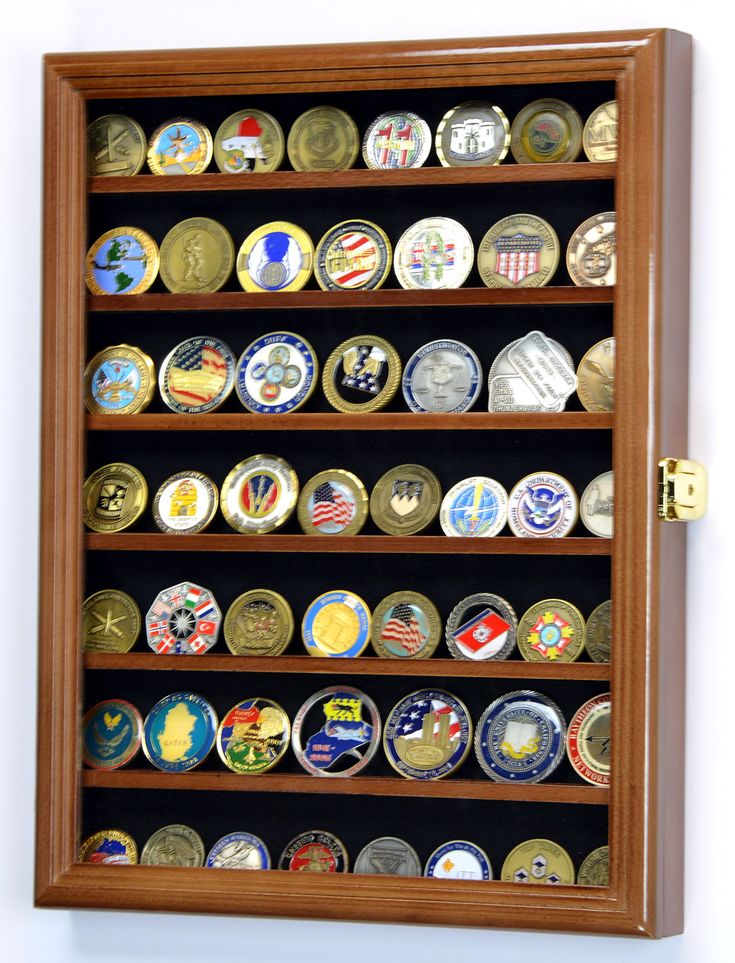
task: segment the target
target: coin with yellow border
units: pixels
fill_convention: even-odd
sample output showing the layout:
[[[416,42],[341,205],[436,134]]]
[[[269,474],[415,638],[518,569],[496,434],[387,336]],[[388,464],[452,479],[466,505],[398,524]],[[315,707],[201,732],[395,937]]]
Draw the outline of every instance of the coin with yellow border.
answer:
[[[585,353],[577,369],[577,394],[584,408],[590,412],[608,412],[614,410],[615,394],[615,338],[611,337],[596,343]]]
[[[160,277],[171,293],[214,293],[224,285],[231,274],[235,258],[234,244],[229,233],[219,222],[207,217],[192,217],[178,223],[166,235],[160,247]]]
[[[152,359],[139,348],[123,344],[108,347],[97,353],[88,363],[84,373],[85,405],[92,414],[124,415],[143,411],[149,404],[155,391],[155,369]]]
[[[592,886],[609,886],[609,854],[608,845],[603,845],[594,850],[585,858],[580,866],[577,876],[577,885]]]
[[[277,170],[283,160],[285,143],[283,131],[278,121],[267,112],[256,109],[243,109],[232,114],[223,121],[214,137],[214,156],[215,162],[220,171],[227,174],[259,173]]]
[[[572,603],[559,599],[546,599],[535,603],[525,612],[519,622],[516,641],[523,658],[530,662],[553,662],[566,663],[576,661],[585,649],[585,621],[580,611]]]
[[[553,98],[547,98],[535,101],[525,106],[514,119],[511,129],[511,152],[518,163],[546,163],[575,161],[582,147],[582,121],[576,110],[565,101]]]
[[[88,837],[81,844],[79,854],[79,862],[112,865],[130,865],[137,864],[138,860],[137,846],[132,836],[125,831],[113,828],[99,831]]]
[[[202,472],[191,470],[178,472],[166,479],[159,488],[154,498],[153,507],[154,520],[159,529],[167,534],[195,534],[205,529],[213,519],[218,507],[218,490],[214,482]]]
[[[385,407],[393,399],[400,384],[402,368],[400,358],[395,348],[383,338],[373,335],[359,335],[342,342],[330,354],[325,364],[322,376],[323,390],[329,404],[338,411],[355,414],[375,411]]]
[[[510,124],[504,112],[498,107],[483,101],[468,101],[449,110],[444,116],[437,129],[435,145],[438,158],[444,167],[475,167],[497,165],[505,158],[510,145]]]
[[[229,525],[239,532],[247,534],[260,534],[270,532],[284,525],[291,515],[296,505],[299,489],[298,479],[291,465],[280,457],[264,454],[258,454],[245,459],[233,468],[227,476],[222,486],[220,501],[222,512]]]
[[[486,233],[479,245],[477,259],[478,270],[485,285],[492,288],[498,287],[515,288],[544,286],[550,282],[557,268],[560,255],[560,247],[557,235],[549,223],[536,215],[519,213],[504,218],[494,224]]]
[[[307,651],[310,655],[318,657],[355,657],[361,654],[367,646],[370,638],[372,621],[370,609],[360,597],[349,591],[341,590],[332,590],[319,596],[309,606],[302,620],[302,637]]]
[[[299,497],[297,511],[299,523],[306,534],[315,535],[355,535],[361,530],[368,516],[368,494],[361,480],[351,472],[343,469],[328,469],[312,477],[304,486]]]
[[[82,644],[85,651],[123,653],[127,652],[133,647],[139,635],[141,627],[141,614],[138,605],[130,595],[118,589],[103,589],[86,598],[82,607]]]
[[[85,279],[88,288],[93,295],[138,295],[148,290],[154,281],[159,269],[159,251],[156,242],[144,231],[137,227],[123,226],[108,230],[94,242],[87,253]]]
[[[191,118],[178,118],[167,121],[159,126],[150,137],[147,159],[148,165],[152,173],[158,175],[195,175],[203,172],[211,161],[213,149],[211,133],[205,125]]]
[[[285,598],[275,591],[267,589],[254,589],[241,594],[231,605],[225,617],[224,636],[228,648],[234,655],[253,656],[276,656],[281,654],[287,647],[293,635],[294,621],[291,607]]]
[[[314,261],[314,246],[309,236],[303,229],[292,223],[283,221],[274,221],[257,228],[243,242],[237,255],[237,273],[239,281],[245,291],[258,292],[298,291],[304,287],[311,277]]]
[[[110,463],[97,469],[85,481],[83,491],[83,522],[92,530],[98,532],[116,532],[121,531],[133,524],[140,516],[146,507],[148,495],[147,485],[144,476],[134,467],[125,463]]]
[[[501,880],[520,883],[559,885],[572,885],[575,881],[574,864],[565,849],[550,839],[531,839],[518,844],[507,856],[502,867]]]

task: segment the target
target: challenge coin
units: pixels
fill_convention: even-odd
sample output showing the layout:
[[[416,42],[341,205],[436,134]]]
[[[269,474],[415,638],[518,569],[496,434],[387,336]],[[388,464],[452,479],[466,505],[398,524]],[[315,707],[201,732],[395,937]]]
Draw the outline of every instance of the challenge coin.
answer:
[[[578,517],[578,502],[576,493],[571,485],[563,476],[548,471],[525,476],[516,484],[509,495],[508,524],[515,535],[521,537],[563,537],[573,529]]]
[[[407,464],[389,469],[376,483],[370,497],[370,513],[374,523],[382,531],[390,535],[413,535],[427,528],[434,520],[439,510],[442,498],[441,486],[436,475],[424,466]]]
[[[582,779],[594,785],[605,787],[610,785],[610,693],[605,693],[594,697],[583,704],[577,711],[570,722],[567,737],[567,754],[573,768]]]
[[[403,373],[402,386],[404,398],[411,411],[418,412],[460,413],[472,408],[476,402],[482,387],[482,368],[476,353],[462,342],[448,339],[431,341],[418,349],[410,358]]]
[[[228,231],[218,221],[205,217],[192,217],[178,223],[164,237],[160,250],[160,277],[171,293],[212,293],[217,291],[225,284],[233,269],[235,257],[234,244]]]
[[[427,877],[443,879],[483,881],[493,879],[492,868],[487,854],[474,843],[463,840],[453,840],[443,844],[434,851],[427,861],[423,875]]]
[[[520,619],[517,635],[517,644],[523,658],[530,662],[555,662],[566,663],[576,661],[583,652],[585,644],[585,621],[579,610],[569,602],[559,599],[545,599],[533,604]]]
[[[584,408],[591,412],[608,412],[614,410],[615,378],[615,338],[607,338],[592,346],[583,357],[577,370],[577,394]]]
[[[539,331],[532,331],[523,338],[512,341],[497,355],[491,366],[488,378],[488,410],[492,412],[531,412],[562,411],[577,382],[571,355],[560,343]]]
[[[479,167],[499,164],[507,154],[510,144],[510,124],[504,112],[498,107],[482,101],[469,101],[450,109],[442,119],[436,132],[435,144],[437,156],[444,167]]]
[[[143,749],[148,760],[159,770],[170,772],[184,772],[192,770],[204,761],[214,745],[218,723],[215,710],[207,700],[191,692],[176,692],[165,696],[154,705],[144,722]]]
[[[271,868],[271,861],[269,852],[263,841],[258,836],[245,832],[234,832],[221,837],[214,845],[207,856],[205,867],[212,868],[236,869],[249,870],[265,870]]]
[[[251,698],[239,702],[228,711],[220,723],[217,735],[217,749],[220,757],[227,767],[236,773],[258,774],[269,770],[276,766],[288,749],[291,731],[289,719],[282,707],[276,702],[261,698]]]
[[[97,532],[106,533],[122,531],[132,525],[140,516],[146,507],[148,495],[147,485],[144,477],[137,469],[127,463],[110,463],[99,468],[85,480],[83,491],[83,520],[87,527]]]
[[[589,161],[596,162],[612,162],[617,160],[618,146],[618,114],[616,100],[611,100],[597,107],[589,116],[584,127],[582,140],[584,151]]]
[[[594,850],[585,858],[580,866],[577,876],[577,885],[594,886],[609,886],[609,855],[608,846],[604,845]]]
[[[313,347],[300,335],[279,330],[258,338],[247,347],[238,360],[236,371],[236,391],[239,399],[246,409],[257,414],[283,414],[298,409],[310,398],[317,383],[318,361]]]
[[[574,865],[568,853],[559,844],[547,839],[532,839],[520,843],[509,853],[504,862],[500,880],[521,883],[560,885],[572,885],[575,880]]]
[[[514,118],[511,129],[511,152],[518,163],[542,163],[574,161],[579,155],[582,144],[582,121],[575,109],[563,100],[547,98],[534,101],[523,108]]]
[[[87,130],[87,174],[92,177],[121,176],[133,176],[140,171],[146,159],[147,143],[143,128],[132,118],[119,114],[107,114],[89,123]]]
[[[612,538],[614,529],[614,474],[611,470],[599,475],[590,482],[585,489],[580,499],[579,511],[581,520],[587,529],[594,535],[606,538]]]
[[[257,173],[275,171],[280,167],[284,155],[285,141],[283,131],[276,119],[264,111],[256,109],[243,109],[232,114],[224,120],[218,129],[214,139],[214,158],[219,171],[228,174]]]
[[[273,531],[283,526],[290,517],[296,505],[299,489],[298,479],[292,467],[282,458],[265,454],[258,454],[250,457],[237,464],[226,477],[222,486],[220,501],[222,512],[229,525],[237,531],[246,534],[261,534]]]
[[[375,290],[382,286],[388,275],[391,266],[392,248],[388,237],[382,229],[372,222],[364,220],[347,220],[335,225],[322,237],[317,246],[315,256],[315,276],[320,288],[325,291],[348,290]]]
[[[394,347],[382,338],[372,335],[359,335],[342,342],[329,355],[323,370],[322,385],[326,399],[333,408],[344,413],[368,413],[385,407],[393,399],[401,380],[401,364],[399,356]]]
[[[122,344],[106,348],[95,355],[87,365],[84,374],[84,385],[85,405],[92,414],[106,414],[121,415],[142,412],[150,404],[156,385],[153,360],[139,348]]]
[[[139,295],[148,290],[156,278],[159,268],[159,251],[156,242],[144,231],[138,228],[126,226],[112,229],[100,236],[92,245],[87,253],[85,279],[88,288],[93,295]]]
[[[192,470],[178,472],[165,480],[156,493],[153,504],[153,514],[155,523],[161,531],[167,534],[195,534],[205,529],[213,519],[218,506],[218,490],[213,481],[206,475],[200,472]]]
[[[445,635],[449,650],[454,658],[478,661],[499,661],[507,659],[515,647],[518,622],[515,611],[506,599],[491,593],[475,593],[460,601],[451,612],[447,620]]]
[[[486,233],[479,245],[477,261],[479,273],[484,284],[491,288],[502,287],[506,288],[541,287],[549,283],[553,277],[558,265],[560,254],[560,244],[556,233],[549,223],[536,215],[520,213],[508,216],[495,223]]]
[[[225,618],[224,627],[224,636],[228,649],[235,655],[251,656],[256,655],[276,656],[281,654],[287,647],[293,635],[294,623],[292,611],[288,602],[279,593],[266,589],[254,589],[241,594],[231,605]]]
[[[286,221],[274,221],[257,228],[243,241],[237,256],[237,276],[242,287],[246,292],[293,291],[301,290],[309,280],[313,271],[314,251],[313,243],[305,231],[296,225]]]
[[[458,482],[447,492],[442,501],[440,513],[440,523],[445,535],[456,537],[494,537],[506,526],[507,516],[508,495],[502,485],[494,479],[482,476],[475,476]]]
[[[202,867],[204,863],[205,851],[204,844],[199,834],[188,826],[181,824],[172,824],[163,827],[152,834],[144,845],[140,858],[141,865],[157,865],[181,867]]]
[[[426,780],[443,778],[458,768],[465,759],[469,751],[472,738],[472,723],[467,709],[461,701],[446,691],[425,689],[408,694],[392,709],[385,722],[383,748],[390,765],[405,778]]]
[[[229,346],[219,339],[205,336],[197,336],[182,341],[167,356],[159,370],[159,389],[164,403],[175,412],[185,414],[201,414],[215,410],[223,404],[233,389],[235,378],[235,357]]]
[[[150,136],[147,158],[149,168],[154,175],[195,175],[203,172],[211,161],[213,149],[211,133],[204,125],[190,118],[179,118],[165,122]]]
[[[381,723],[377,707],[371,698],[358,689],[347,686],[331,686],[314,693],[299,709],[293,721],[292,746],[296,757],[305,770],[314,776],[348,777],[354,776],[368,765],[380,745]]]
[[[141,615],[139,607],[133,598],[125,592],[115,589],[106,589],[97,592],[85,599],[82,608],[82,644],[85,651],[122,653],[127,652],[134,646],[141,629]]]
[[[470,235],[460,223],[448,217],[427,217],[413,224],[403,233],[396,245],[394,260],[394,271],[401,286],[408,290],[434,290],[460,288],[474,265],[474,248]]]
[[[289,132],[287,146],[289,159],[295,171],[337,171],[350,169],[357,158],[360,148],[359,131],[353,119],[344,111],[331,106],[320,106],[308,110],[297,118]]]
[[[350,472],[342,469],[328,469],[312,477],[305,485],[300,494],[297,507],[298,520],[304,533],[312,535],[355,535],[361,530],[368,516],[368,494],[363,484],[357,476]]]
[[[343,843],[334,834],[321,830],[312,830],[301,833],[289,842],[280,856],[278,868],[283,870],[321,873],[326,872],[347,872],[349,865],[348,853]]]
[[[417,854],[413,847],[402,838],[388,836],[372,840],[359,853],[355,861],[353,873],[362,874],[417,877],[422,875],[420,862]]]
[[[141,746],[143,720],[137,708],[127,701],[116,699],[109,699],[98,703],[87,711],[82,721],[82,753],[84,763],[93,769],[112,770],[124,766],[134,758]]]
[[[593,662],[600,663],[609,663],[611,654],[612,622],[611,600],[606,600],[595,608],[587,619],[586,632],[586,650]]]
[[[421,167],[428,157],[432,140],[430,128],[422,118],[410,111],[383,113],[370,124],[363,139],[362,152],[366,167],[374,169],[400,169]]]
[[[79,861],[85,863],[94,863],[110,865],[133,865],[138,863],[138,855],[136,843],[130,834],[118,829],[107,829],[95,833],[84,840],[80,846]]]
[[[421,593],[403,590],[391,594],[380,601],[373,611],[373,625],[371,643],[378,656],[382,658],[423,659],[430,658],[436,649],[441,638],[442,624],[438,610],[431,600]]]
[[[566,258],[567,267],[572,280],[576,286],[610,286],[616,284],[616,212],[606,212],[589,217],[576,229],[568,244]]]
[[[361,654],[367,646],[370,638],[372,621],[370,611],[365,602],[358,596],[351,592],[342,590],[332,590],[317,597],[309,606],[302,620],[302,638],[307,651],[310,655],[318,657],[355,657]]]
[[[222,615],[211,590],[187,581],[160,591],[146,615],[146,633],[149,647],[159,654],[182,655],[202,655],[216,644]]]

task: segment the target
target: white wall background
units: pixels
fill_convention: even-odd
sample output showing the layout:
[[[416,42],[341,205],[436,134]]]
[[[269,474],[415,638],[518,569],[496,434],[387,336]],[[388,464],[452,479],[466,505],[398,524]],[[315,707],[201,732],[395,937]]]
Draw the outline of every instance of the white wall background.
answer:
[[[20,0],[3,10],[0,119],[4,136],[0,243],[3,394],[6,400],[0,450],[0,575],[5,629],[0,674],[4,782],[0,795],[0,941],[7,961],[194,961],[255,959],[269,963],[333,959],[402,961],[415,956],[423,960],[553,959],[571,963],[611,963],[625,958],[630,963],[734,963],[732,904],[735,894],[735,843],[731,826],[735,728],[731,648],[734,642],[732,511],[726,507],[728,471],[732,469],[733,217],[731,174],[735,151],[730,16],[723,4],[623,0],[602,4],[527,0],[503,5],[467,0],[367,0],[361,3],[308,0],[244,3],[198,0],[127,0],[113,4],[83,0]],[[686,929],[683,936],[653,943],[609,938],[392,926],[73,911],[32,909],[35,712],[35,616],[37,592],[37,515],[39,498],[54,498],[54,478],[38,479],[39,298],[41,213],[40,198],[42,148],[64,150],[64,143],[47,144],[41,126],[41,56],[43,52],[482,36],[674,26],[695,37],[693,152],[693,220],[690,456],[708,465],[711,483],[709,516],[690,530],[686,878]]]

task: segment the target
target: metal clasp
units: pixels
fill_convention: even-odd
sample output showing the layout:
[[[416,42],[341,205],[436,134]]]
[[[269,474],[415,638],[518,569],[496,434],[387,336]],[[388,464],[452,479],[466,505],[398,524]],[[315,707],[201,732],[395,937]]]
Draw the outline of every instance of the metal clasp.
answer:
[[[659,461],[659,488],[658,517],[668,521],[693,521],[701,518],[705,511],[707,499],[707,484],[705,467],[698,463],[684,459],[666,458]]]

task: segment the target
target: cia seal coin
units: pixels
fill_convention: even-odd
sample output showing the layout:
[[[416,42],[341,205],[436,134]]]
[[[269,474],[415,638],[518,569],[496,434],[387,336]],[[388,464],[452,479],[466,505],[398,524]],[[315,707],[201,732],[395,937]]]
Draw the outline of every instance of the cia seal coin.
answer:
[[[242,243],[237,256],[237,273],[240,284],[246,292],[300,291],[309,280],[313,271],[314,249],[312,241],[303,229],[292,223],[283,221],[276,221],[265,224],[250,233]]]
[[[488,409],[492,412],[529,412],[562,411],[566,404],[567,397],[573,392],[576,381],[572,357],[560,343],[539,331],[535,331],[508,344],[496,357],[491,366],[488,378]]]
[[[89,124],[87,130],[88,145],[87,160],[87,172],[90,177],[122,176],[133,176],[141,170],[146,158],[147,143],[143,128],[132,118],[119,114],[109,114],[98,118]]]
[[[521,883],[560,885],[572,885],[575,880],[574,865],[568,853],[559,844],[547,839],[530,839],[519,844],[509,853],[504,862],[500,880]]]
[[[533,604],[520,619],[517,636],[518,647],[524,660],[532,662],[559,662],[564,663],[576,661],[583,652],[585,644],[585,621],[579,610],[569,602],[559,599],[545,599]]]
[[[549,223],[536,215],[521,213],[505,217],[493,225],[484,236],[479,246],[477,259],[480,276],[484,284],[491,288],[499,287],[512,288],[546,286],[553,277],[558,265],[560,254],[560,247],[557,235]]]
[[[362,152],[366,167],[374,169],[400,169],[421,167],[428,157],[432,141],[430,129],[425,121],[417,115],[409,111],[383,113],[370,124],[363,139]]]
[[[581,519],[586,528],[594,535],[607,538],[612,538],[614,529],[614,474],[611,470],[599,475],[588,484],[581,496],[579,510]]]
[[[576,494],[570,483],[562,476],[554,473],[543,472],[525,476],[516,484],[509,495],[508,524],[515,535],[521,537],[563,537],[572,530],[577,520],[578,512],[578,502]]]
[[[576,286],[611,286],[616,284],[616,212],[607,212],[591,216],[576,229],[569,242],[566,257],[567,267],[572,280]]]
[[[325,396],[332,407],[344,413],[368,413],[385,407],[394,397],[401,380],[401,362],[395,348],[384,339],[373,335],[359,335],[342,342],[330,354],[324,367],[322,384]]]
[[[577,885],[594,886],[609,886],[609,857],[608,846],[604,845],[594,850],[585,858],[580,866],[577,876]]]
[[[140,859],[141,865],[157,865],[181,867],[202,867],[204,863],[205,851],[204,844],[198,833],[188,826],[181,824],[172,824],[163,827],[152,834],[144,845]]]
[[[309,109],[297,118],[288,135],[287,150],[290,161],[295,171],[333,171],[346,170],[352,167],[358,155],[360,146],[358,129],[352,118],[345,111],[329,106],[321,106]]]
[[[93,295],[139,295],[148,290],[156,278],[159,268],[159,251],[155,241],[144,231],[138,228],[126,226],[112,229],[100,236],[92,245],[87,253],[85,279],[88,288]]]
[[[312,477],[305,485],[300,494],[297,509],[298,518],[302,529],[307,535],[355,535],[362,529],[368,514],[368,494],[363,484],[357,476],[350,472],[342,469],[328,469]]]
[[[491,593],[476,593],[463,599],[454,607],[447,620],[445,634],[448,647],[453,658],[479,661],[499,661],[507,659],[515,647],[518,622],[515,611],[506,599]]]
[[[169,694],[157,702],[152,708],[145,719],[143,737],[143,750],[150,763],[160,770],[168,772],[184,772],[192,770],[204,761],[214,745],[218,722],[215,710],[207,700],[195,693],[182,691]]]
[[[342,590],[332,590],[319,596],[309,606],[302,620],[302,638],[307,651],[310,655],[318,657],[356,657],[364,651],[370,639],[372,618],[370,611],[365,602],[358,596],[351,592]]]
[[[141,630],[141,613],[135,600],[125,592],[115,589],[106,589],[97,592],[85,599],[82,609],[82,644],[85,651],[123,653],[128,652],[134,645]]]
[[[394,271],[401,286],[408,290],[432,290],[460,288],[474,265],[474,248],[470,235],[460,223],[448,217],[427,217],[413,224],[403,233],[396,245],[394,260]]]
[[[248,346],[238,360],[236,371],[236,391],[239,399],[245,408],[256,414],[281,414],[301,408],[311,396],[316,385],[318,374],[318,360],[311,344],[299,335],[291,332],[279,331],[259,337]]]
[[[234,245],[230,233],[218,222],[208,217],[192,217],[178,223],[164,237],[160,250],[160,277],[171,293],[212,293],[217,291],[225,284],[233,269],[235,257]]]
[[[346,220],[336,225],[323,236],[317,245],[315,257],[315,276],[320,288],[325,291],[346,290],[375,290],[382,286],[388,275],[391,266],[392,248],[388,237],[382,229],[372,222],[364,220]]]
[[[435,474],[423,466],[407,464],[389,469],[376,483],[370,497],[370,513],[374,523],[381,531],[391,535],[412,535],[424,530],[433,522],[439,510],[442,498],[441,486]]]
[[[225,618],[224,627],[224,636],[228,649],[235,655],[251,656],[256,655],[279,656],[287,647],[293,635],[294,623],[292,611],[288,602],[279,593],[266,589],[254,589],[241,594],[231,605]]]
[[[293,722],[292,747],[299,762],[306,771],[315,776],[350,777],[362,771],[372,759],[380,743],[381,721],[376,705],[371,698],[358,689],[347,686],[331,686],[314,693],[298,710]]]
[[[510,125],[504,112],[498,107],[482,101],[469,101],[450,109],[442,119],[436,132],[435,144],[437,156],[444,167],[473,167],[497,165],[505,158],[510,145]]]
[[[283,870],[321,873],[326,872],[347,872],[349,865],[348,853],[343,843],[331,833],[321,830],[312,830],[301,833],[289,842],[280,856],[278,868]]]
[[[459,699],[444,690],[422,689],[409,694],[392,709],[385,723],[383,742],[384,751],[391,766],[405,778],[426,780],[443,778],[458,768],[468,755],[472,736],[472,724],[467,708]]]
[[[373,612],[373,627],[371,643],[378,656],[384,658],[421,659],[430,658],[436,649],[441,638],[442,624],[437,607],[422,593],[403,590],[391,594],[379,602]]]
[[[353,873],[364,874],[417,877],[422,875],[420,862],[417,853],[409,843],[398,837],[387,836],[372,840],[359,853],[354,863]]]
[[[444,339],[430,342],[418,349],[407,362],[402,381],[403,396],[408,406],[414,412],[460,413],[472,408],[478,399],[482,386],[482,370],[478,357],[471,348],[459,341]]]
[[[258,836],[245,832],[234,832],[221,837],[214,845],[207,856],[205,865],[209,868],[239,869],[246,870],[266,870],[271,868],[271,861],[269,852],[263,841]]]
[[[233,388],[235,379],[235,357],[229,346],[219,339],[205,336],[196,336],[181,342],[168,354],[159,371],[159,389],[164,403],[174,412],[188,414],[200,414],[212,411],[220,407],[229,396]]]
[[[111,770],[124,766],[134,758],[141,746],[143,720],[137,708],[126,700],[108,699],[96,704],[86,712],[82,721],[82,752],[84,764],[94,769]]]
[[[257,173],[276,171],[280,166],[284,155],[285,143],[283,131],[276,119],[264,111],[256,109],[242,109],[228,116],[219,127],[214,139],[214,158],[219,171],[228,174]]]
[[[148,492],[146,481],[138,469],[125,463],[110,463],[97,469],[85,481],[83,491],[83,520],[85,525],[94,531],[104,533],[117,532],[129,527],[140,517],[147,504]]]
[[[217,749],[220,757],[227,767],[236,773],[255,774],[263,773],[275,767],[284,755],[289,745],[291,730],[289,719],[282,707],[272,700],[261,698],[250,698],[239,702],[228,711],[220,723],[217,735]]]
[[[153,504],[153,514],[155,522],[159,529],[167,534],[194,534],[204,530],[212,521],[218,506],[218,490],[213,481],[206,475],[200,472],[192,470],[177,472],[164,481],[156,493]]]
[[[564,101],[552,98],[547,98],[534,101],[522,109],[514,119],[511,129],[511,151],[517,163],[535,163],[568,162],[574,161],[579,155],[582,144],[582,121],[575,109]]]
[[[179,118],[167,121],[158,127],[150,137],[147,158],[149,168],[154,175],[195,175],[203,172],[208,166],[212,158],[213,146],[210,131],[198,121],[188,118]]]
[[[79,861],[85,863],[96,863],[110,865],[133,865],[138,863],[138,853],[136,843],[130,834],[122,830],[116,829],[106,829],[95,833],[84,840],[80,846]]]
[[[605,787],[610,785],[610,692],[594,697],[583,704],[577,711],[570,722],[567,737],[567,754],[573,768],[582,779],[594,785]]]
[[[250,457],[237,464],[226,477],[222,486],[220,501],[222,512],[229,525],[238,532],[249,534],[261,534],[273,531],[284,525],[293,512],[296,505],[299,489],[298,479],[293,469],[283,458],[265,454],[259,454]]]
[[[592,346],[583,357],[577,369],[577,391],[579,399],[586,410],[592,412],[608,412],[614,410],[615,345],[615,338],[607,338]]]
[[[494,479],[482,476],[475,476],[458,482],[447,492],[442,501],[440,513],[440,523],[445,535],[456,537],[494,537],[506,526],[507,516],[508,495],[502,485]]]
[[[585,124],[582,138],[584,151],[589,161],[596,162],[613,162],[617,160],[618,146],[618,114],[616,100],[611,100],[597,107],[590,115]]]
[[[606,600],[595,608],[587,619],[586,632],[586,650],[593,662],[600,663],[610,663],[612,630],[611,629],[612,621],[611,600]]]
[[[432,878],[462,880],[472,880],[477,881],[493,879],[492,868],[487,854],[474,843],[463,840],[453,840],[443,844],[434,851],[427,861],[423,876]]]
[[[146,633],[149,647],[159,654],[180,655],[202,655],[216,644],[221,620],[221,612],[211,591],[192,582],[186,581],[160,591],[146,614]]]
[[[155,390],[155,369],[152,359],[139,348],[123,344],[106,348],[94,355],[85,368],[84,377],[85,406],[93,414],[106,414],[121,415],[141,412],[149,405]]]

